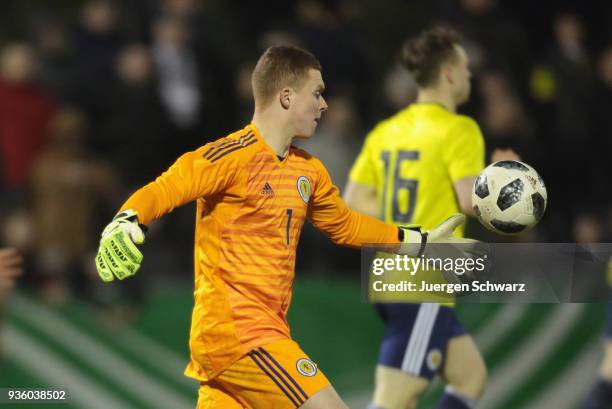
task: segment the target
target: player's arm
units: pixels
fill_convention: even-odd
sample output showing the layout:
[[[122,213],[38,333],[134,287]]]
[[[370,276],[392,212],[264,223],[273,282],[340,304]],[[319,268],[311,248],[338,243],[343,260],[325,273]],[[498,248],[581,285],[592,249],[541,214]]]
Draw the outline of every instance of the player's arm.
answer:
[[[454,188],[462,213],[471,216],[475,216],[472,203],[472,192],[476,177],[477,176],[467,176],[454,182]],[[512,149],[495,149],[491,155],[491,163],[503,160],[520,160],[520,156]]]
[[[385,244],[385,250],[415,256],[419,256],[436,250],[436,246],[428,246],[432,243],[439,243],[460,244],[464,246],[454,253],[461,255],[463,250],[468,250],[467,246],[475,242],[469,239],[461,239],[452,237],[453,231],[465,221],[465,217],[461,215],[454,215],[429,232],[423,232],[417,227],[405,228],[386,223],[372,217],[350,209],[340,196],[338,190],[332,183],[327,171],[319,161],[315,159],[318,170],[318,176],[309,207],[308,214],[309,218],[317,228],[329,236],[335,243],[355,247],[359,247],[370,244]]]
[[[379,208],[376,189],[374,187],[366,185],[350,180],[349,180],[344,190],[343,199],[349,207],[359,212],[372,217],[377,217],[379,214]]]
[[[484,167],[484,158],[485,154],[484,141],[481,131],[475,121],[467,117],[461,116],[450,129],[447,141],[445,145],[444,159],[447,165],[448,171],[452,181],[456,196],[462,212],[468,215],[474,215],[471,197],[471,192],[475,179]]]
[[[315,226],[327,235],[337,244],[358,247],[370,243],[399,243],[398,227],[383,222],[365,214],[350,209],[340,196],[338,188],[333,185],[328,172],[320,161],[314,159],[318,173],[308,211],[308,216]]]
[[[492,163],[500,161],[512,160],[517,161],[521,161],[521,158],[519,154],[511,148],[504,149],[500,148],[496,148],[491,154],[490,161]]]
[[[357,157],[349,173],[349,180],[345,188],[343,196],[344,200],[350,208],[372,217],[380,217],[379,203],[377,195],[376,182],[376,167],[372,158],[376,155],[374,147],[376,129],[368,135],[360,153]]]
[[[136,273],[142,261],[142,254],[136,245],[144,242],[143,226],[182,205],[201,197],[206,197],[222,191],[233,181],[239,168],[232,159],[210,160],[204,157],[204,147],[195,151],[184,154],[165,172],[154,181],[139,189],[124,203],[116,217],[103,231],[96,260],[96,266],[99,274],[104,281],[112,281],[115,277],[123,279]]]
[[[189,152],[183,155],[165,172],[155,180],[135,192],[121,207],[121,211],[131,209],[137,213],[139,223],[146,224],[170,212],[175,208],[201,197],[209,196],[221,191],[231,183],[239,168],[231,158],[212,161],[204,157],[205,147],[195,151]]]
[[[475,215],[472,204],[472,189],[475,182],[476,176],[468,176],[455,181],[453,184],[456,196],[462,213],[471,216]]]

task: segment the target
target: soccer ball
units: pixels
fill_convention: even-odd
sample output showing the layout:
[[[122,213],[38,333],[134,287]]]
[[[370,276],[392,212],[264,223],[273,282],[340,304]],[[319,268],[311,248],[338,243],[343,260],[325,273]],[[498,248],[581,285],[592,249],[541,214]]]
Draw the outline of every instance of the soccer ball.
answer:
[[[493,163],[483,170],[477,178],[472,191],[472,204],[476,215],[485,227],[497,233],[508,235],[521,233],[536,225],[543,216],[547,201],[547,192],[543,180],[533,168],[526,164],[518,161],[508,160]]]

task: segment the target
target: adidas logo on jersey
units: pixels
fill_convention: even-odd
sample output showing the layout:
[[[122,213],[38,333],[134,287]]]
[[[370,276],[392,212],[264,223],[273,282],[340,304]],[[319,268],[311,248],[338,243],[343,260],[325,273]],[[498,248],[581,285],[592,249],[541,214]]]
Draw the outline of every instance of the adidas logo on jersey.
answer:
[[[270,196],[274,195],[274,192],[271,186],[270,186],[268,182],[267,181],[261,191],[261,194]]]

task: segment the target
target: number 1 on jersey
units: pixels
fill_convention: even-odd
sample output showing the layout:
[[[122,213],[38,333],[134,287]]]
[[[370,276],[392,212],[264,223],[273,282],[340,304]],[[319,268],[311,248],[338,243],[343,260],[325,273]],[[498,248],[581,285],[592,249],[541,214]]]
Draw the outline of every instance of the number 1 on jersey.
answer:
[[[416,206],[418,180],[402,178],[400,172],[403,161],[415,161],[419,159],[419,151],[410,151],[398,150],[397,157],[393,173],[391,207],[392,215],[391,222],[407,224],[411,222],[414,214],[414,210]],[[382,197],[383,198],[381,214],[384,220],[388,220],[387,192],[388,188],[391,162],[391,151],[382,151],[381,158],[384,163],[384,179]],[[408,190],[408,205],[406,211],[402,213],[399,202],[399,193],[402,188]]]
[[[290,226],[292,215],[292,209],[286,209],[287,216],[288,218],[286,228],[286,242],[288,246],[290,243]]]

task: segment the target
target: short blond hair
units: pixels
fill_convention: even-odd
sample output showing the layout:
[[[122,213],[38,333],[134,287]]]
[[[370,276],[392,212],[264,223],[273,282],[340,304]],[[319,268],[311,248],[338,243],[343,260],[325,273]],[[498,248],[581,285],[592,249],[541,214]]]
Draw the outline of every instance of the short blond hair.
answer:
[[[267,106],[272,100],[274,96],[284,87],[289,86],[299,89],[309,70],[309,69],[322,70],[321,64],[313,54],[306,50],[295,46],[274,46],[267,49],[260,57],[254,69],[252,76],[252,87],[256,106],[261,107]]]

